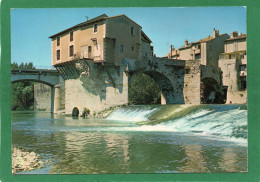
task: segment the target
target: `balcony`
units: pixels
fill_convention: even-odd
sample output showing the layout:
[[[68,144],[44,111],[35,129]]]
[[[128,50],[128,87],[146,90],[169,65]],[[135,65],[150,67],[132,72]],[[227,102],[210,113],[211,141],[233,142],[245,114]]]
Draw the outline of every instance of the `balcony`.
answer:
[[[247,74],[246,70],[244,71],[240,71],[240,76],[247,76]]]

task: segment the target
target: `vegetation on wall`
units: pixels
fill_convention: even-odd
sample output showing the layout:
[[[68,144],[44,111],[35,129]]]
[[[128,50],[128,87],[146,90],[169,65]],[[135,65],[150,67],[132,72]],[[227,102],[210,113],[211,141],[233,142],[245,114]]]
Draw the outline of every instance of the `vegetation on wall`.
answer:
[[[161,90],[157,83],[151,78],[148,75],[144,74],[139,74],[135,75],[131,78],[129,88],[129,102],[131,105],[156,104],[160,104],[161,98]]]
[[[23,82],[21,82],[13,83],[11,87],[11,109],[14,110],[24,110],[33,109],[34,101],[34,96],[33,87],[34,83],[33,82],[25,81]],[[21,63],[19,66],[18,64],[14,62],[15,63],[11,63],[11,68],[14,69],[35,69],[35,68],[31,62],[27,64],[28,63]]]

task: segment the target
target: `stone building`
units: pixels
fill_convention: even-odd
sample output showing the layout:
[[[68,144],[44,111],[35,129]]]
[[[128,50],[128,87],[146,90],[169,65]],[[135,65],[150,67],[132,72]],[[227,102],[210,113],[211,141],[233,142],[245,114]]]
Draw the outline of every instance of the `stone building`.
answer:
[[[52,42],[52,63],[64,78],[65,82],[65,112],[69,114],[76,109],[79,113],[83,112],[84,108],[88,108],[92,111],[100,111],[111,106],[128,104],[128,75],[127,71],[131,67],[121,66],[123,61],[137,65],[141,65],[143,61],[147,61],[153,57],[153,48],[151,45],[151,41],[146,34],[142,31],[142,27],[126,16],[122,15],[109,17],[104,14],[97,17],[74,26],[51,36]]]
[[[110,63],[119,67],[123,58],[139,60],[144,57],[149,57],[153,56],[153,47],[150,45],[151,41],[146,34],[142,31],[142,27],[133,21],[125,15],[121,15],[109,17],[105,14],[102,15],[69,28],[50,37],[52,40],[52,64],[56,66],[63,63],[77,59],[90,59],[94,61],[94,63]]]
[[[213,35],[200,40],[196,42],[193,42],[189,43],[188,40],[185,40],[185,45],[176,50],[172,47],[170,53],[165,56],[169,58],[170,59],[191,60],[200,60],[200,61],[202,65],[218,67],[218,62],[219,54],[224,52],[224,41],[229,38],[229,34],[219,34],[219,31],[214,29],[213,31]]]
[[[247,48],[246,34],[239,34],[235,31],[231,33],[230,39],[225,40],[225,43],[224,48],[225,52],[220,54],[219,57],[219,66],[221,69],[223,73],[223,85],[226,87],[227,91],[227,96],[226,103],[234,103],[232,104],[239,103],[247,103],[247,51],[246,46]]]

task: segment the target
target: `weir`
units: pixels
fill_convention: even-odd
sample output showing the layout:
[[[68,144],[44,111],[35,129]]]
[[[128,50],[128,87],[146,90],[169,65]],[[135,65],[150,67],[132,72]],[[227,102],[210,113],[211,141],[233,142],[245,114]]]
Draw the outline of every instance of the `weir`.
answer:
[[[114,119],[122,121],[126,121],[139,122],[146,121],[146,125],[141,126],[132,128],[127,128],[130,130],[143,131],[184,132],[189,132],[198,135],[219,137],[224,138],[241,141],[247,142],[247,110],[244,109],[244,105],[202,105],[197,107],[192,106],[180,109],[171,109],[173,114],[165,112],[166,107],[162,106],[129,106],[123,107],[112,112],[106,120],[112,120]],[[160,124],[153,125],[149,125],[149,118],[155,114],[157,114],[160,110],[164,110],[157,119],[164,118],[164,122]],[[181,115],[179,114],[185,110],[189,111],[185,111],[185,115]],[[178,115],[181,117],[174,118],[174,115]],[[153,123],[151,120],[151,124]]]

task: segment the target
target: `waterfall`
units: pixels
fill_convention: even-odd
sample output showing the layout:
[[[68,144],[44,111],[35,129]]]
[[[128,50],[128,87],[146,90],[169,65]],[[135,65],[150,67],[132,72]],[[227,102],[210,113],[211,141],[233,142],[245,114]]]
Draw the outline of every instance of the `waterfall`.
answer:
[[[196,135],[209,136],[219,137],[238,140],[242,139],[245,143],[247,139],[247,110],[240,109],[240,105],[207,105],[206,107],[202,105],[195,109],[190,111],[189,113],[182,117],[177,119],[170,119],[160,124],[154,125],[145,125],[134,127],[124,128],[125,130],[144,131],[148,131],[181,132],[189,132]],[[159,109],[162,109],[161,106],[154,107],[144,106],[141,107],[137,106],[133,106],[129,107],[121,108],[112,113],[107,119],[113,120],[138,121],[147,121],[149,116]]]
[[[129,121],[137,121],[135,122],[142,121],[146,121],[148,120],[148,116],[152,113],[160,108],[160,106],[140,106],[130,106],[126,107],[123,107],[118,109],[112,113],[107,117],[108,120],[112,120]]]

